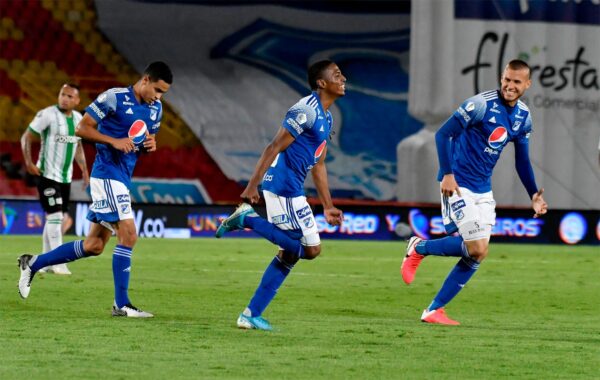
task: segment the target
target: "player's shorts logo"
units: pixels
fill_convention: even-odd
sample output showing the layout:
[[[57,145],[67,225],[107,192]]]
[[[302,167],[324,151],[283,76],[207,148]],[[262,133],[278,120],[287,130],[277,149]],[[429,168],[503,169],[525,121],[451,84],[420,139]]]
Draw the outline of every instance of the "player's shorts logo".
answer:
[[[325,149],[327,142],[327,140],[323,140],[323,141],[319,146],[315,152],[314,155],[315,162],[316,164],[319,160]]]
[[[504,145],[508,138],[508,134],[506,128],[505,128],[501,126],[496,128],[493,131],[490,135],[488,139],[488,144],[491,148],[496,149],[500,148]]]
[[[146,138],[145,134],[147,130],[147,128],[146,124],[143,120],[137,119],[139,120],[134,121],[129,130],[128,134],[129,138],[133,141],[134,144],[138,144],[142,143],[145,139]]]
[[[296,212],[297,215],[299,219],[301,219],[311,214],[312,211],[311,210],[309,206],[305,206],[305,207],[297,211]]]

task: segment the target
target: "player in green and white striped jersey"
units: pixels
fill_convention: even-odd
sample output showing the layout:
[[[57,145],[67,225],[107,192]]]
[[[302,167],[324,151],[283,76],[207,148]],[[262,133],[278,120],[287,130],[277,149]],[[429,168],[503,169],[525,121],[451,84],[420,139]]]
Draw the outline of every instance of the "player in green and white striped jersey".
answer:
[[[38,190],[40,197],[40,202],[46,214],[46,220],[43,232],[43,249],[46,253],[62,244],[62,226],[63,220],[67,215],[73,169],[73,160],[75,160],[82,171],[84,188],[89,184],[89,176],[84,153],[79,136],[75,136],[75,127],[83,117],[75,108],[79,103],[79,87],[74,84],[65,84],[61,87],[58,97],[58,104],[46,108],[38,112],[21,138],[21,144],[26,166],[28,173],[39,177]],[[37,163],[33,163],[31,151],[31,142],[41,139],[41,146]],[[65,263],[45,268],[49,272],[60,274],[71,274]]]

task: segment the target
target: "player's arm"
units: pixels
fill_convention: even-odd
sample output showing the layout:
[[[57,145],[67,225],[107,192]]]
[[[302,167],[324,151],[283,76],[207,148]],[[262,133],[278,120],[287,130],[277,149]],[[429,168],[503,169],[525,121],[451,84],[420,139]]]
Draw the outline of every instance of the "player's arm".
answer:
[[[437,149],[440,171],[443,176],[441,182],[441,192],[446,196],[451,196],[455,191],[460,195],[459,187],[452,171],[452,160],[451,153],[452,139],[462,133],[463,129],[458,119],[454,115],[449,118],[435,134],[435,140]]]
[[[82,172],[83,186],[84,190],[89,184],[89,174],[88,170],[84,151],[83,146],[81,141],[79,141],[76,150],[74,159],[77,164]]]
[[[31,146],[33,141],[39,141],[39,134],[32,129],[28,127],[21,137],[21,147],[24,159],[27,172],[32,175],[41,175],[41,171],[33,162],[32,157]]]
[[[127,137],[119,139],[103,134],[97,130],[98,122],[92,117],[86,113],[76,127],[76,136],[91,142],[109,145],[116,149],[126,153],[133,151],[134,145],[132,141]]]
[[[249,201],[252,203],[257,203],[260,198],[258,191],[258,187],[265,173],[274,160],[277,155],[288,147],[295,139],[286,128],[280,127],[276,135],[263,151],[245,190],[241,193],[241,198]]]
[[[527,191],[532,201],[532,207],[535,212],[534,217],[539,217],[547,212],[547,204],[543,197],[544,188],[538,190],[535,180],[533,169],[529,157],[529,150],[528,137],[526,136],[515,141],[514,145],[515,147],[515,166],[520,179]]]
[[[325,163],[325,159],[327,151],[327,147],[316,165],[311,170],[312,177],[320,200],[323,206],[325,218],[330,225],[341,225],[343,220],[343,213],[333,205],[328,184],[327,172]]]

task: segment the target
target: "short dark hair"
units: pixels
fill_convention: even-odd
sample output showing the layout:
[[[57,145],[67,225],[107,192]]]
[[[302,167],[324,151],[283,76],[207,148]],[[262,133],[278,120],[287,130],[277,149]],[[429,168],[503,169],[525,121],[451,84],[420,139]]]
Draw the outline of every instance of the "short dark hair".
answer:
[[[80,92],[80,87],[79,85],[75,83],[67,82],[68,83],[64,83],[62,87],[69,87],[75,89],[79,92]]]
[[[144,75],[148,75],[151,81],[154,82],[161,80],[169,84],[172,84],[173,78],[172,72],[167,64],[161,61],[156,61],[149,64],[144,71]]]
[[[527,62],[524,61],[519,59],[512,59],[507,65],[510,69],[515,70],[520,70],[527,69],[529,73],[529,78],[531,74],[531,70],[530,67]]]
[[[323,73],[330,65],[334,64],[334,62],[330,60],[322,60],[312,64],[308,69],[308,83],[312,91],[318,89],[317,80],[322,79]]]

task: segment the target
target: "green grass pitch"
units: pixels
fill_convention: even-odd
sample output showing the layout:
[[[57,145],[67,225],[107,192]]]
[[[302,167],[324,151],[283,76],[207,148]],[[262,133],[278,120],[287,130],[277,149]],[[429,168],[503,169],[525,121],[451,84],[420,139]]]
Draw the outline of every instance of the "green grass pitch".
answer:
[[[404,243],[393,242],[324,241],[322,256],[311,262],[300,261],[265,314],[277,330],[271,333],[236,329],[236,316],[244,309],[275,249],[263,240],[245,239],[140,240],[134,252],[130,296],[134,304],[157,315],[148,321],[109,317],[113,296],[111,261],[112,239],[103,255],[70,264],[73,276],[36,275],[28,300],[20,300],[16,286],[18,275],[15,257],[24,252],[36,252],[41,246],[40,236],[0,237],[0,379],[124,379],[129,378],[152,379],[339,379],[515,379],[588,379],[600,377],[600,248],[583,247],[492,244],[489,256],[479,271],[447,309],[449,315],[463,323],[457,327],[426,325],[418,319],[457,259],[431,257],[424,261],[412,286],[404,286],[398,271],[404,252]]]

